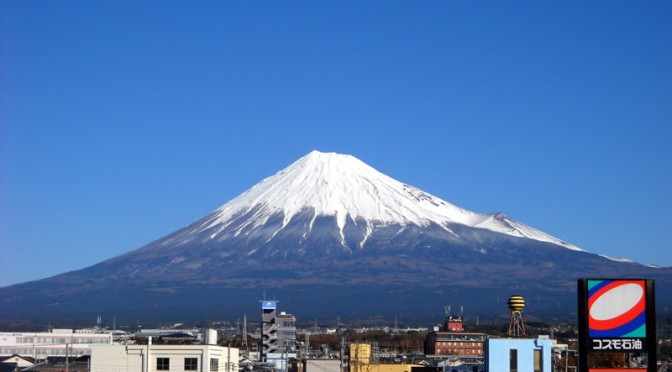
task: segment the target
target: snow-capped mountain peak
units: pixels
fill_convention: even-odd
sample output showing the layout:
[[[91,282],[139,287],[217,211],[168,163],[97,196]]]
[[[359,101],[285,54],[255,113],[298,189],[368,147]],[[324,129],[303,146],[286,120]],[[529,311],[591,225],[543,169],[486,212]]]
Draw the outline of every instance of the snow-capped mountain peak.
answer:
[[[510,294],[512,289],[534,299],[538,311],[544,311],[555,319],[570,317],[576,298],[576,279],[589,273],[595,277],[651,277],[662,287],[672,287],[672,268],[653,268],[575,251],[580,249],[500,214],[479,214],[458,207],[416,188],[390,178],[351,156],[314,151],[214,211],[183,227],[142,247],[83,269],[41,280],[0,289],[0,322],[7,318],[11,323],[32,316],[44,317],[44,304],[59,304],[58,313],[71,318],[85,311],[95,312],[103,306],[114,311],[147,313],[147,303],[152,305],[151,316],[163,323],[168,319],[205,315],[203,309],[226,309],[228,318],[251,310],[256,302],[254,294],[269,291],[282,299],[284,306],[300,308],[307,303],[317,305],[310,308],[326,316],[348,313],[366,319],[373,314],[397,314],[411,304],[415,314],[428,314],[446,305],[446,299],[458,299],[473,311],[497,319],[500,315],[501,296]],[[95,301],[78,301],[93,294]],[[32,317],[24,322],[37,322]]]
[[[310,210],[317,216],[335,216],[342,238],[347,219],[367,221],[367,229],[372,230],[374,226],[392,224],[425,226],[434,223],[450,231],[450,224],[460,224],[502,233],[513,236],[522,237],[553,243],[574,250],[580,249],[551,236],[510,219],[502,214],[479,214],[458,207],[439,198],[389,177],[350,155],[313,151],[284,169],[260,182],[239,196],[217,209],[199,230],[224,231],[235,218],[252,210],[254,214],[249,223],[238,228],[262,226],[270,218],[279,214],[283,216],[283,228],[297,214]]]

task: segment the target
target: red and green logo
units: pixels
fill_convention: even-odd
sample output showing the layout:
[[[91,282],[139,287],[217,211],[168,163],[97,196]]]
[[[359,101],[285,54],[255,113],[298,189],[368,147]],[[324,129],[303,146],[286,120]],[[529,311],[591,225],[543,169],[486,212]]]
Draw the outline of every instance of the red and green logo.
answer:
[[[644,280],[588,280],[588,319],[589,337],[594,338],[646,338],[646,288]]]

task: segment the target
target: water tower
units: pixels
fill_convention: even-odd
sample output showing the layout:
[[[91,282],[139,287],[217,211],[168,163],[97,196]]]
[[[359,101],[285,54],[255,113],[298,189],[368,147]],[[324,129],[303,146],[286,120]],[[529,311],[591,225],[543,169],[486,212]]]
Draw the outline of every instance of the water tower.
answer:
[[[525,302],[523,297],[519,295],[513,295],[508,299],[507,306],[511,311],[510,326],[509,324],[508,337],[525,337],[525,329],[521,313],[525,305]]]

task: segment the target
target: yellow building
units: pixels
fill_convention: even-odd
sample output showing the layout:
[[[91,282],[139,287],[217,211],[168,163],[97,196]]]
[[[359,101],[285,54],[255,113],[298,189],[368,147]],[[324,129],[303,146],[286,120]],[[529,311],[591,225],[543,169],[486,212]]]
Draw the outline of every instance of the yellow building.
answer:
[[[350,372],[411,372],[411,367],[422,367],[421,365],[405,364],[388,364],[372,363],[372,349],[370,344],[350,344],[350,357],[349,362]]]

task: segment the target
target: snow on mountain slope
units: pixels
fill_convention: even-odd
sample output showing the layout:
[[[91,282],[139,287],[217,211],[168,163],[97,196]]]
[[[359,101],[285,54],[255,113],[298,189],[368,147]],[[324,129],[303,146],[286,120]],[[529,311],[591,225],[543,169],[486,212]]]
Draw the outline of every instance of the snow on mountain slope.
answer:
[[[244,193],[217,209],[207,221],[196,230],[201,231],[213,229],[220,231],[226,229],[236,216],[254,210],[254,215],[246,225],[236,227],[239,231],[248,226],[254,227],[263,225],[272,217],[280,213],[284,216],[283,227],[287,225],[293,216],[310,209],[314,211],[313,223],[316,216],[335,216],[342,237],[347,218],[365,220],[369,231],[379,224],[413,224],[424,226],[434,223],[450,231],[450,224],[460,224],[515,236],[553,243],[575,251],[581,249],[544,233],[510,219],[502,214],[479,214],[458,207],[423,191],[395,180],[379,172],[353,156],[313,151],[276,174],[263,180]]]

